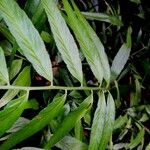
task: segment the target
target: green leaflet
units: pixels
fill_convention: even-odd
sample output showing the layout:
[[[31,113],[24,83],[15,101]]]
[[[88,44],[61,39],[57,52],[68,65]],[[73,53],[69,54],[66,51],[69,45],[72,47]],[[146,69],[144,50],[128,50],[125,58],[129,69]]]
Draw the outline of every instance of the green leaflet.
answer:
[[[135,140],[134,138],[126,148],[128,149],[132,149],[136,147],[137,145],[141,143],[144,137],[145,131],[144,128],[140,129],[140,131],[135,138]]]
[[[113,129],[114,125],[115,115],[115,104],[113,99],[110,93],[109,92],[107,99],[107,103],[106,114],[105,125],[103,131],[103,135],[101,141],[100,140],[99,150],[105,150],[108,143],[112,134]]]
[[[115,130],[119,129],[124,126],[125,126],[125,125],[128,121],[128,119],[127,114],[123,116],[120,115],[117,119],[116,119],[114,123],[114,128],[113,126],[114,130]]]
[[[95,32],[82,15],[74,3],[73,4],[75,10],[75,14],[74,12],[68,2],[68,1],[63,0],[65,10],[67,14],[68,18],[68,22],[74,32],[77,39],[81,47],[82,51],[86,58],[93,72],[93,73],[100,83],[102,82],[103,78],[107,81],[108,85],[109,84],[110,76],[110,68],[109,66],[107,57],[102,44]]]
[[[112,63],[111,70],[111,81],[115,80],[121,72],[125,65],[129,57],[131,49],[132,44],[131,41],[131,30],[129,27],[127,35],[127,42],[122,45],[114,59]]]
[[[107,105],[106,107],[105,97],[104,93],[99,93],[99,99],[97,108],[95,113],[94,116],[92,127],[91,135],[90,137],[90,141],[89,150],[105,150],[109,140],[110,140],[111,135],[113,130],[113,126],[115,117],[115,106],[114,101],[110,93],[108,95],[107,101]]]
[[[95,112],[93,121],[91,131],[90,139],[89,150],[98,150],[99,145],[103,135],[103,129],[105,124],[106,112],[106,107],[105,96],[103,92],[99,93],[99,98],[96,111]]]
[[[84,143],[77,139],[72,137],[73,136],[66,136],[56,144],[56,148],[57,147],[63,150],[87,150],[88,148],[88,146]]]
[[[52,1],[46,0],[42,0],[42,3],[48,17],[49,22],[51,27],[51,29],[53,33],[55,41],[59,51],[60,51],[61,55],[63,59],[67,65],[68,69],[73,76],[81,82],[82,85],[83,83],[83,77],[81,61],[79,57],[79,54],[77,46],[66,24],[66,23],[57,7],[56,2],[55,0],[50,0]]]
[[[12,85],[23,86],[29,86],[31,81],[29,80],[31,80],[30,75],[30,67],[28,66],[26,67],[25,67],[15,80]],[[19,90],[8,90],[0,100],[0,108],[5,105],[16,96],[19,92]]]
[[[7,150],[11,148],[20,142],[31,136],[46,126],[54,117],[58,116],[62,109],[65,102],[66,96],[66,94],[60,97],[54,98],[53,102],[52,102],[45,108],[35,117],[27,124],[22,128],[18,131],[10,136],[7,141],[4,142],[0,147],[0,149],[4,149]]]
[[[114,25],[121,26],[124,24],[122,22],[119,18],[119,16],[108,15],[104,13],[100,13],[88,12],[82,12],[82,13],[87,19],[91,20],[95,20],[99,21],[106,22],[110,23]]]
[[[22,59],[17,59],[13,60],[9,70],[9,76],[10,80],[14,78],[19,72],[21,69],[22,63]]]
[[[5,58],[4,53],[1,47],[0,48],[0,83],[1,81],[8,84],[9,84],[9,80],[8,71],[6,64],[6,62]]]
[[[27,101],[29,93],[28,92],[24,92],[26,93],[20,97],[19,98],[12,101],[11,106],[4,108],[4,110],[0,111],[0,136],[2,136],[5,132],[7,130],[12,126],[15,121],[19,118],[26,106]]]
[[[84,100],[77,109],[76,109],[67,116],[62,122],[56,131],[50,139],[45,146],[45,149],[49,149],[50,148],[63,138],[75,125],[77,121],[78,121],[84,116],[88,109],[91,105],[93,101],[93,94],[92,94]]]
[[[17,3],[13,0],[1,0],[0,3],[0,12],[5,21],[8,26],[10,30],[10,31],[15,38],[22,51],[22,52],[33,65],[33,66],[38,73],[42,76],[46,78],[47,80],[52,81],[53,79],[51,63],[43,41],[42,40],[37,30],[36,30],[31,22],[23,10],[21,10]]]

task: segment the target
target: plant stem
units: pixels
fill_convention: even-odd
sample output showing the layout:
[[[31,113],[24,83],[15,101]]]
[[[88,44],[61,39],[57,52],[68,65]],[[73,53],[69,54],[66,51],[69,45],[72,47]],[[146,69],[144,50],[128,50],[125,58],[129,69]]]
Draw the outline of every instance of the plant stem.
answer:
[[[81,87],[83,86],[79,87],[72,87],[58,86],[47,86],[33,87],[19,86],[7,85],[9,86],[0,86],[0,90],[10,89],[19,90],[30,90],[28,91],[35,90],[107,90],[105,88],[95,87]]]

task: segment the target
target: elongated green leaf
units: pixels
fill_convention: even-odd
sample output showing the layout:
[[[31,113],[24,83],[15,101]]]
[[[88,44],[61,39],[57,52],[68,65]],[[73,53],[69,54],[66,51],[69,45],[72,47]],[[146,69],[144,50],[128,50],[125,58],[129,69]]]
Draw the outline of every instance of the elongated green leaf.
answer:
[[[5,108],[4,110],[0,111],[0,136],[2,136],[5,132],[7,130],[12,126],[15,121],[19,118],[26,106],[26,104],[28,97],[28,92],[25,93],[25,94],[17,99],[13,100],[14,104],[11,106]]]
[[[0,12],[2,16],[7,24],[10,30],[10,31],[15,38],[18,44],[22,50],[22,52],[33,65],[35,69],[39,74],[47,79],[47,80],[52,81],[53,76],[52,75],[52,69],[50,59],[48,54],[45,48],[44,42],[42,40],[39,34],[23,10],[21,10],[17,3],[13,0],[1,0],[0,3]]]
[[[88,148],[88,146],[84,143],[77,139],[70,136],[66,136],[56,144],[56,148],[57,147],[63,150],[87,150]]]
[[[121,72],[125,65],[129,57],[131,49],[131,32],[129,27],[127,35],[127,43],[124,43],[119,50],[112,63],[111,70],[111,81],[115,80]]]
[[[92,94],[84,100],[77,109],[76,109],[72,112],[66,117],[53,135],[47,143],[45,147],[45,149],[48,149],[54,145],[60,140],[75,126],[76,122],[80,120],[84,115],[87,111],[93,100],[93,96]]]
[[[61,14],[57,7],[56,2],[55,0],[50,0],[52,1],[46,0],[42,0],[43,7],[45,8],[51,28],[52,31],[54,36],[55,41],[57,45],[58,49],[59,50],[61,54],[63,59],[67,65],[68,68],[71,74],[82,83],[83,81],[83,77],[81,61],[79,57],[79,53],[76,45],[72,35],[71,34],[65,22],[65,21],[61,15]]]
[[[103,92],[102,92],[100,93],[99,94],[99,98],[96,111],[95,112],[93,121],[91,131],[90,139],[89,150],[98,150],[98,148],[100,144],[103,134],[104,127],[105,123],[106,113],[106,107],[105,96]]]
[[[114,101],[110,93],[108,95],[107,101],[106,116],[104,130],[103,128],[103,133],[101,141],[100,140],[99,150],[105,150],[108,143],[112,134],[113,129],[114,125],[115,115],[115,106]]]
[[[127,148],[132,149],[136,147],[137,145],[141,143],[144,137],[145,132],[143,127],[137,135],[136,138],[131,141],[131,142],[127,147]]]
[[[0,147],[0,149],[4,149],[7,150],[11,148],[20,142],[31,136],[46,126],[54,117],[58,116],[61,111],[64,104],[66,98],[66,94],[62,96],[54,99],[52,103],[51,103],[44,109],[35,117],[27,124],[21,129],[17,132],[11,135],[8,139],[8,140],[3,143]]]
[[[68,1],[63,0],[65,10],[67,14],[68,18],[68,22],[75,34],[83,52],[93,72],[93,73],[100,83],[102,82],[103,78],[109,83],[110,77],[110,68],[109,66],[107,57],[102,44],[95,32],[82,15],[74,3],[73,4],[75,10],[75,14],[74,12],[68,2]]]
[[[9,76],[10,80],[14,78],[19,72],[21,68],[22,64],[22,59],[15,59],[17,60],[13,60],[11,66],[9,70]]]
[[[0,81],[5,81],[3,82],[9,84],[9,79],[8,72],[6,64],[6,62],[5,58],[4,53],[1,47],[0,48]]]
[[[31,80],[30,77],[30,67],[27,66],[27,68],[26,66],[18,76],[14,82],[13,81],[13,85],[22,86],[29,86],[31,81],[29,80]],[[0,100],[0,108],[5,105],[11,100],[18,94],[20,90],[8,90],[3,96]]]
[[[86,12],[82,12],[82,13],[87,19],[92,20],[102,21],[110,23],[114,25],[120,26],[124,24],[122,22],[119,18],[119,17],[108,15],[104,13],[100,13]]]
[[[113,126],[114,130],[115,130],[120,128],[126,124],[128,120],[127,114],[123,116],[120,116],[116,119],[114,123],[114,128]]]

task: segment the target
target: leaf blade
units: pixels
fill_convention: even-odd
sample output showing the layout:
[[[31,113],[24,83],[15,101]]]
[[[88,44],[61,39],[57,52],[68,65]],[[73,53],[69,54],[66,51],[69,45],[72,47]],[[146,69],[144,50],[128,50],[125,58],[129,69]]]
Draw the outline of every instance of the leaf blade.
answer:
[[[9,80],[8,71],[6,64],[6,62],[5,58],[4,53],[1,47],[0,48],[0,82],[2,80],[3,81],[8,84],[9,84]]]
[[[77,109],[72,112],[65,118],[60,126],[53,135],[50,139],[45,146],[45,149],[48,149],[54,145],[60,140],[74,127],[76,122],[80,120],[84,115],[88,109],[91,104],[93,100],[93,98],[92,94],[84,100]]]
[[[15,133],[10,136],[7,141],[4,142],[0,147],[0,149],[4,149],[7,150],[11,148],[20,142],[34,134],[46,126],[52,119],[58,115],[62,108],[65,102],[66,96],[66,94],[62,96],[54,99],[52,103],[51,103],[44,109],[35,117],[27,124],[21,129]],[[50,114],[52,115],[49,115]]]
[[[43,0],[42,3],[48,17],[49,22],[51,27],[51,29],[53,33],[55,41],[59,51],[60,51],[62,57],[65,62],[66,63],[69,70],[72,75],[81,82],[81,85],[83,82],[83,77],[81,61],[79,57],[79,54],[78,49],[72,35],[71,34],[65,22],[65,21],[61,15],[61,14],[56,5],[56,1],[54,0],[49,1],[47,0]]]
[[[0,3],[0,11],[4,19],[10,30],[10,31],[15,38],[19,46],[22,50],[22,52],[26,57],[32,64],[35,69],[39,74],[47,79],[47,80],[52,81],[53,78],[52,71],[51,63],[47,52],[43,41],[42,40],[38,32],[34,27],[30,20],[25,13],[18,5],[15,1],[11,0],[11,2],[8,0],[1,0]]]
[[[28,95],[29,95],[27,91],[26,93],[17,99],[16,98],[15,103],[17,100],[17,103],[12,106],[5,109],[1,111],[0,112],[0,127],[1,125],[0,132],[0,136],[2,136],[5,132],[7,130],[12,126],[15,121],[19,118],[26,106],[27,100],[28,99]],[[11,110],[13,111],[10,111]]]
[[[87,149],[92,150],[98,150],[98,147],[100,143],[103,133],[103,131],[106,115],[106,107],[105,96],[103,92],[99,93],[99,98],[96,111],[95,112],[93,121],[91,130],[90,141],[89,148]]]

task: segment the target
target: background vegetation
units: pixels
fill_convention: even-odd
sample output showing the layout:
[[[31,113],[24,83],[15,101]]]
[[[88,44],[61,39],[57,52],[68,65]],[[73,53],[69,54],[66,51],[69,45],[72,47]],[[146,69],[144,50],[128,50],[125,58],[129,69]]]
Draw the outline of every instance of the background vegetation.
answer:
[[[0,149],[4,150],[11,149],[41,149],[84,150],[127,149],[150,150],[150,105],[149,100],[150,92],[150,83],[149,79],[150,75],[150,41],[149,37],[150,31],[150,25],[149,21],[150,9],[146,0],[128,0],[124,1],[118,0],[79,0],[74,2],[65,0],[60,1],[52,0],[1,0],[0,3]]]

